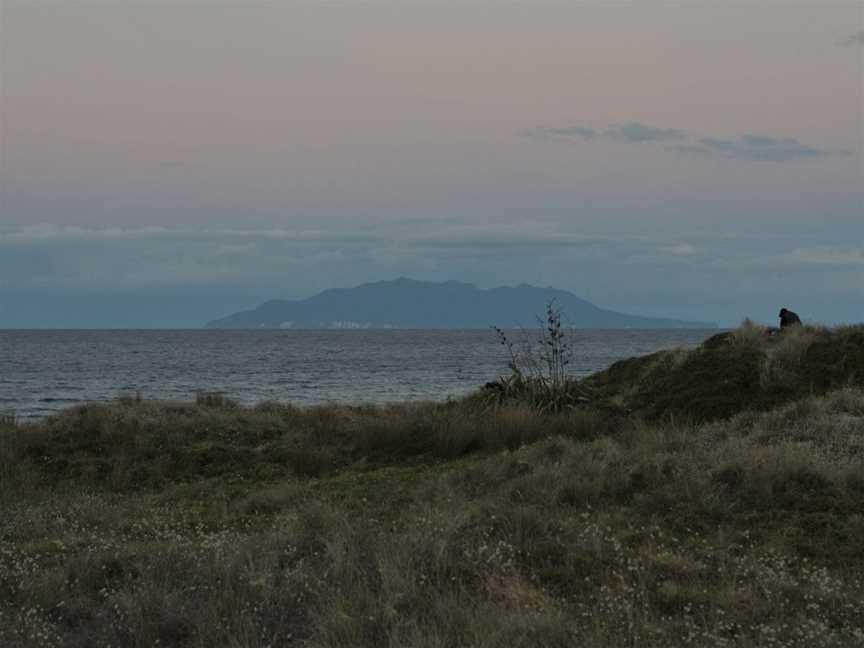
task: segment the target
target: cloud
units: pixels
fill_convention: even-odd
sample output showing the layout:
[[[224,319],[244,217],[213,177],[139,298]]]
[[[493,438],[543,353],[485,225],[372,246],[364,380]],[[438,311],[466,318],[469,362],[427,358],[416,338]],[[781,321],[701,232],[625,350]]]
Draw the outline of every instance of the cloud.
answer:
[[[100,228],[42,224],[0,230],[0,288],[24,290],[90,290],[139,289],[178,286],[237,285],[264,286],[281,285],[288,276],[314,275],[324,284],[338,285],[352,280],[352,267],[365,269],[366,274],[378,272],[404,274],[414,266],[445,269],[455,262],[474,267],[485,262],[492,264],[484,273],[523,260],[528,266],[562,253],[568,257],[598,259],[631,257],[639,251],[669,247],[669,254],[681,256],[687,252],[677,240],[643,241],[634,236],[623,239],[583,234],[566,221],[526,221],[490,223],[416,222],[366,228],[362,237],[348,224],[323,236],[320,231],[273,227],[260,229],[188,228]]]
[[[214,252],[214,256],[239,256],[253,253],[256,249],[258,245],[254,242],[246,242],[248,243],[230,244],[223,244],[218,246]]]
[[[699,144],[681,144],[678,145],[664,147],[667,151],[683,155],[697,157],[710,158],[715,156],[715,152],[703,145]]]
[[[630,122],[622,125],[612,124],[601,131],[591,127],[583,126],[553,127],[542,127],[528,131],[529,136],[541,139],[557,138],[562,139],[576,139],[589,140],[600,138],[636,143],[651,142],[662,142],[686,139],[687,135],[683,130],[667,128],[660,128],[636,122]]]
[[[102,228],[60,225],[45,223],[0,229],[0,247],[5,251],[17,247],[48,249],[106,243],[142,242],[149,245],[177,242],[191,246],[202,243],[212,243],[218,256],[233,256],[252,253],[263,244],[311,244],[348,245],[380,243],[406,243],[427,248],[474,247],[502,248],[521,247],[566,247],[587,246],[606,239],[595,236],[584,236],[562,231],[560,224],[550,221],[448,223],[404,221],[365,226],[361,234],[356,227],[345,225],[326,230],[314,228],[205,228],[176,227]]]
[[[610,137],[636,143],[649,142],[662,142],[687,139],[687,135],[685,131],[677,129],[664,128],[660,128],[649,126],[636,122],[632,122],[621,126],[612,126],[606,131],[606,135]]]
[[[805,144],[794,138],[781,138],[760,134],[746,134],[736,137],[724,138],[691,134],[682,129],[649,126],[636,121],[621,125],[611,125],[601,132],[589,127],[575,126],[554,128],[546,127],[528,132],[530,136],[540,139],[554,138],[568,140],[579,139],[583,140],[602,139],[639,145],[648,144],[665,144],[665,150],[684,155],[708,158],[724,158],[741,160],[781,162],[799,159],[809,159],[832,156],[849,156],[851,151],[827,149]]]
[[[158,226],[134,228],[124,228],[110,227],[103,228],[60,225],[49,223],[40,223],[0,230],[0,245],[8,244],[37,243],[76,241],[83,242],[94,241],[155,240],[250,239],[294,241],[321,241],[368,240],[370,236],[362,236],[353,231],[328,230],[308,228],[300,228],[290,229],[278,227],[270,228],[170,228]]]
[[[545,129],[547,134],[568,137],[580,137],[584,139],[591,139],[597,136],[598,134],[596,130],[592,128],[575,126],[576,127],[556,128]]]
[[[419,220],[368,228],[346,223],[324,238],[313,228],[230,228],[94,229],[44,225],[27,231],[7,229],[0,243],[0,300],[7,308],[0,326],[62,325],[80,322],[56,305],[83,301],[89,325],[135,325],[133,319],[121,323],[113,295],[148,298],[162,304],[149,315],[135,315],[143,325],[190,325],[279,296],[303,297],[327,288],[407,275],[430,280],[461,279],[488,286],[525,282],[567,288],[603,306],[624,310],[638,307],[654,314],[733,322],[746,315],[758,316],[763,305],[783,295],[785,303],[804,304],[816,294],[828,305],[806,307],[805,313],[819,313],[819,319],[850,320],[858,316],[864,251],[853,238],[831,229],[830,238],[814,241],[787,228],[751,236],[657,228],[648,235],[607,231],[585,232],[580,220],[524,219],[520,221],[462,222]],[[164,295],[201,296],[201,301],[165,302]]]
[[[781,249],[769,250],[769,245],[764,241],[758,243],[762,250],[761,254],[748,253],[743,255],[731,254],[725,257],[722,262],[728,270],[765,269],[787,272],[795,270],[808,273],[812,277],[819,277],[819,273],[830,270],[845,272],[859,290],[862,285],[862,277],[860,268],[864,267],[864,246],[850,246],[839,244],[808,245],[804,244],[790,249],[781,243]]]
[[[658,248],[660,249],[658,250],[665,255],[681,257],[686,257],[695,256],[698,252],[697,248],[691,244],[684,242]]]
[[[864,30],[861,30],[837,42],[837,45],[843,47],[847,47],[859,45],[864,45]]]
[[[846,247],[819,246],[815,247],[798,248],[782,258],[791,263],[811,265],[838,266],[864,266],[864,247]]]
[[[747,134],[735,139],[701,138],[698,145],[689,147],[685,152],[700,152],[709,156],[716,156],[755,161],[772,161],[777,162],[803,158],[813,158],[849,153],[843,152],[836,152],[807,145],[793,138],[777,138],[761,135]]]
[[[49,223],[38,223],[15,228],[0,230],[0,243],[9,242],[33,242],[63,240],[110,240],[152,238],[171,231],[163,227],[123,228],[85,228],[77,226],[68,226]]]

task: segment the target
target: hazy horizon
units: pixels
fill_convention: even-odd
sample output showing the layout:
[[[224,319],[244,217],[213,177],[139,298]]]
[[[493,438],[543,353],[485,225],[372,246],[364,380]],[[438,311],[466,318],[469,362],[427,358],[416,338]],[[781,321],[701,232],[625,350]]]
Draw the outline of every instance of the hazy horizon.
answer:
[[[544,2],[514,4],[464,0],[221,3],[196,0],[96,0],[59,4],[37,0],[4,0],[0,16],[0,328],[192,327],[272,298],[305,298],[322,290],[403,276],[432,281],[460,280],[485,288],[526,283],[565,289],[604,308],[640,315],[736,324],[746,317],[773,323],[781,305],[823,323],[864,321],[864,181],[862,101],[864,78],[864,3],[792,7],[773,0],[750,0],[722,6],[697,0],[634,5]]]

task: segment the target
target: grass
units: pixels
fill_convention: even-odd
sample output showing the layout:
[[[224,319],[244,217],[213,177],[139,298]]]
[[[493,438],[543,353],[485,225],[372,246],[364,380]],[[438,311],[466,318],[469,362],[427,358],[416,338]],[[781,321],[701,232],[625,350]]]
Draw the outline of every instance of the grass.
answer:
[[[553,299],[547,303],[545,317],[537,319],[538,328],[530,331],[522,329],[516,338],[511,337],[502,329],[493,327],[500,344],[508,351],[510,376],[501,376],[497,381],[487,383],[484,388],[475,398],[488,407],[515,404],[529,407],[541,412],[555,413],[582,408],[591,400],[591,391],[582,383],[568,373],[567,367],[572,363],[574,350],[569,338],[573,335],[562,324],[562,312]]]
[[[792,328],[771,336],[768,329],[746,321],[739,329],[714,336],[695,349],[663,351],[643,357],[622,361],[586,380],[584,386],[594,390],[596,401],[651,420],[673,417],[704,421],[727,418],[743,410],[766,410],[812,395],[816,395],[847,386],[864,386],[864,325],[833,328],[806,326]]]
[[[324,647],[577,646],[864,646],[864,556],[864,391],[856,382],[857,364],[838,362],[828,341],[854,351],[857,330],[812,330],[774,341],[746,330],[697,350],[667,354],[611,371],[623,389],[617,410],[605,405],[556,413],[514,403],[492,406],[477,396],[460,401],[377,407],[323,407],[302,409],[270,403],[246,409],[219,398],[186,405],[125,399],[109,405],[78,407],[42,421],[0,427],[0,646],[285,646]],[[715,346],[739,359],[755,354],[753,389],[769,390],[782,381],[787,398],[766,409],[762,400],[746,401],[729,417],[621,415],[620,410],[644,397],[646,385],[622,380],[619,371],[664,382],[685,367],[703,367]],[[835,361],[804,390],[799,372],[831,357]],[[611,398],[607,377],[595,378],[603,398]]]

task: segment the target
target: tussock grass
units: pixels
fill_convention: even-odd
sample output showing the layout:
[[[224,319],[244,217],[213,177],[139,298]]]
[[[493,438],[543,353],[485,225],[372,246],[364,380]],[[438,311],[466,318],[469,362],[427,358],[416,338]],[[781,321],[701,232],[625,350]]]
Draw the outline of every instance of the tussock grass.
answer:
[[[789,328],[778,333],[746,319],[738,329],[716,335],[695,349],[663,351],[644,357],[622,361],[584,381],[594,394],[596,404],[606,403],[650,419],[674,417],[705,421],[726,418],[746,409],[767,410],[798,399],[851,385],[864,386],[864,325],[829,328],[809,325]]]
[[[1,435],[0,646],[256,646],[380,647],[637,645],[848,646],[864,644],[860,603],[864,598],[864,565],[858,540],[864,532],[864,390],[847,388],[764,412],[743,412],[725,421],[655,423],[582,412],[553,415],[525,406],[480,410],[468,402],[396,406],[299,408],[267,404],[252,409],[169,403],[130,402],[75,408],[49,420],[6,428]]]
[[[693,350],[668,352],[618,364],[592,381],[601,398],[619,398],[617,407],[600,403],[556,413],[523,403],[487,403],[481,393],[460,401],[369,407],[328,406],[304,409],[271,403],[247,409],[217,398],[188,403],[158,403],[129,398],[107,405],[77,407],[42,421],[0,426],[0,646],[148,646],[449,647],[785,646],[802,647],[864,646],[864,556],[864,392],[859,381],[864,328],[802,328],[787,336],[764,336],[749,324]]]
[[[82,405],[40,422],[17,426],[4,434],[0,450],[1,464],[12,467],[29,464],[27,471],[11,468],[4,481],[17,475],[33,487],[62,487],[66,484],[115,492],[158,489],[175,482],[217,478],[243,482],[273,479],[287,476],[320,477],[360,461],[370,466],[434,459],[457,458],[473,452],[515,448],[553,434],[588,437],[606,432],[612,423],[607,415],[582,410],[542,417],[529,407],[481,408],[471,401],[438,404],[429,403],[368,407],[323,406],[304,409],[267,403],[251,409],[208,399],[193,404],[125,400],[106,405]],[[7,483],[2,492],[13,493],[16,485]]]
[[[745,318],[739,327],[731,332],[728,336],[721,337],[720,339],[728,339],[731,344],[753,350],[758,350],[764,347],[764,340],[769,336],[771,331],[770,327],[757,323],[749,318]]]

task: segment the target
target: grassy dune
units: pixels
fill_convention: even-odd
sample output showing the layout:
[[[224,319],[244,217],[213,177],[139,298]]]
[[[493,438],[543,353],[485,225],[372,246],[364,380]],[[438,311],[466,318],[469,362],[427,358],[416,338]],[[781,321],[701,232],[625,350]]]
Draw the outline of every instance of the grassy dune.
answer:
[[[307,646],[311,647],[590,646],[864,646],[864,328],[804,329],[775,339],[749,324],[691,351],[667,352],[621,363],[585,382],[595,396],[592,405],[554,415],[486,391],[457,402],[382,407],[324,407],[305,409],[269,404],[244,409],[217,398],[190,404],[119,401],[110,405],[79,407],[34,424],[0,423],[0,646]]]
[[[737,330],[712,337],[697,349],[664,351],[618,363],[588,380],[601,399],[650,420],[681,416],[703,421],[731,416],[745,410],[766,410],[807,396],[850,385],[864,386],[864,326],[829,328],[807,326],[790,329],[779,335],[768,335],[768,329],[748,321]]]

